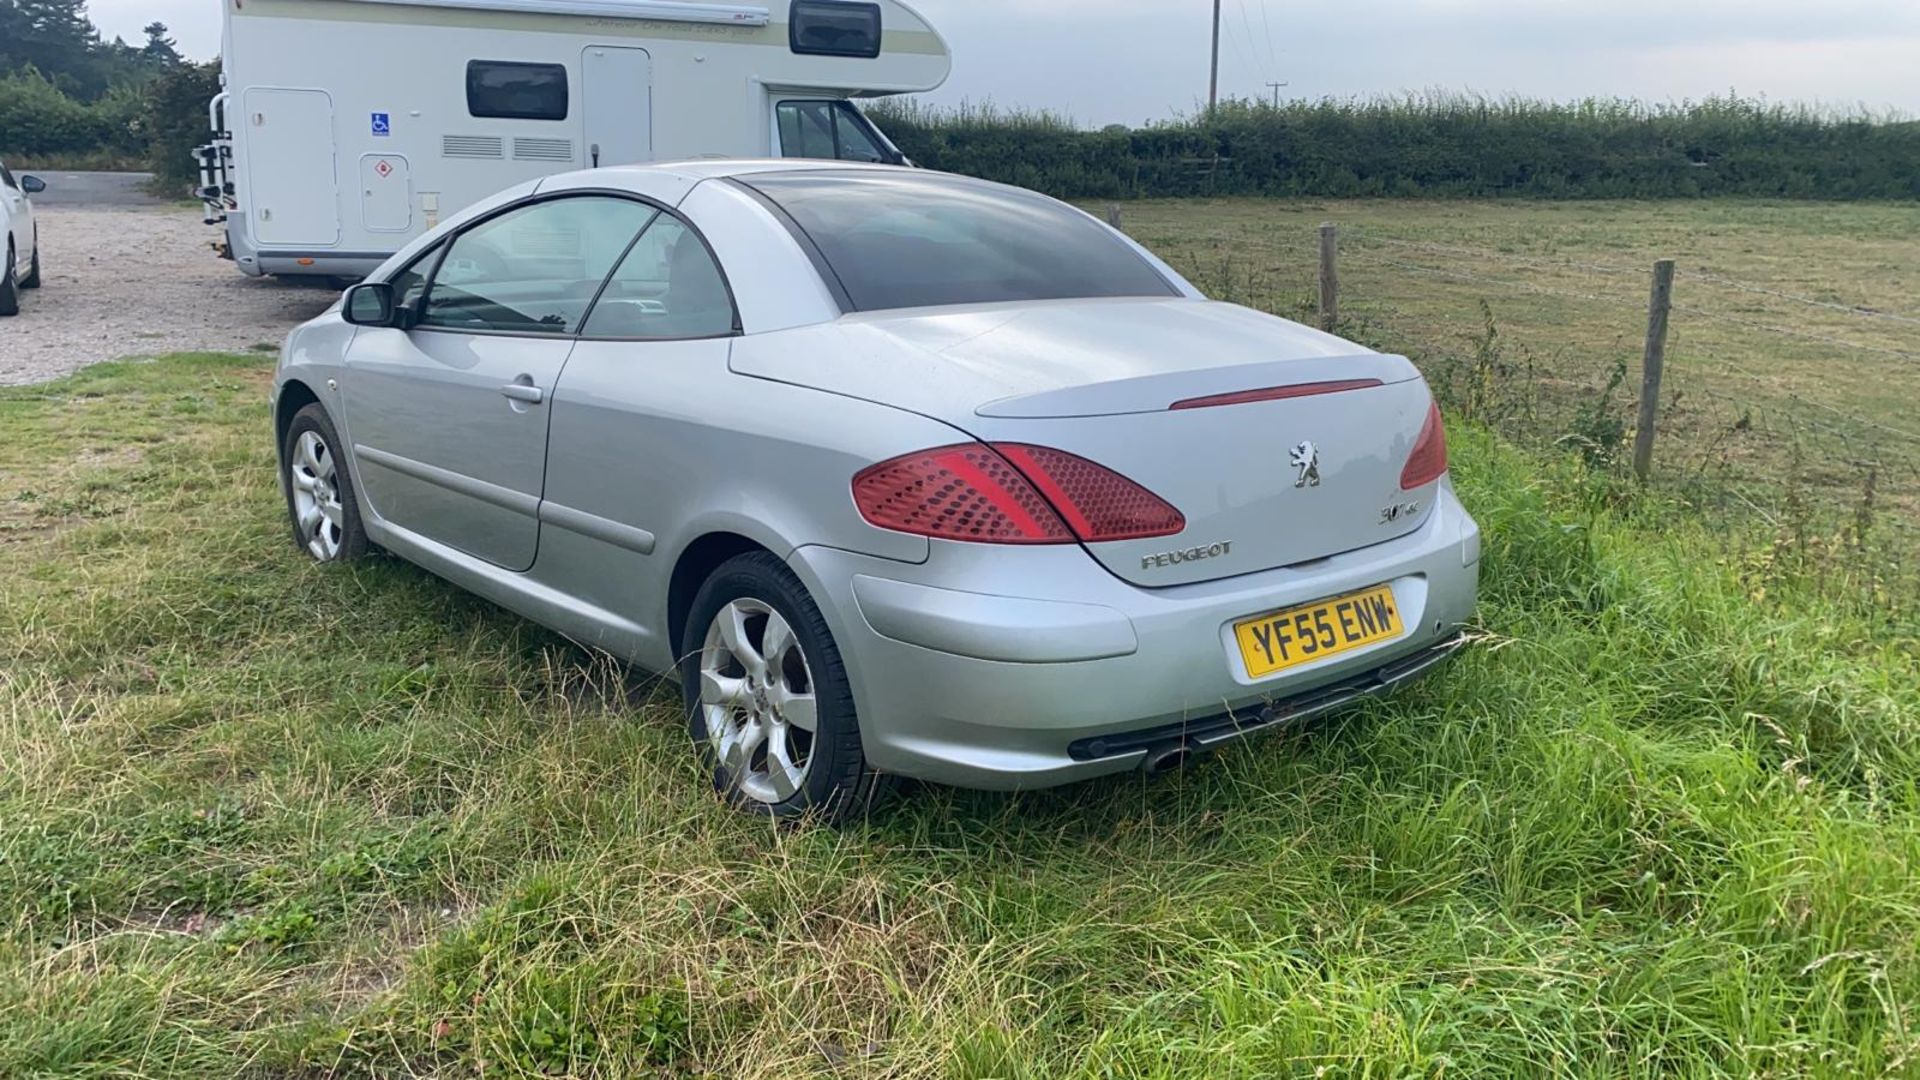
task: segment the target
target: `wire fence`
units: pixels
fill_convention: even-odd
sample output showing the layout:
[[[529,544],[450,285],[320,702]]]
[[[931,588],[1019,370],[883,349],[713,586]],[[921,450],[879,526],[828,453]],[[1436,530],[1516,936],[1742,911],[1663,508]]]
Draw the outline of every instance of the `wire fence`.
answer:
[[[1920,312],[1839,295],[1827,296],[1690,265],[1678,251],[1665,344],[1665,370],[1657,392],[1652,480],[1723,516],[1751,519],[1771,529],[1877,549],[1912,564],[1920,542]],[[1382,229],[1339,225],[1336,264],[1314,264],[1311,234],[1302,229],[1297,260],[1244,258],[1236,279],[1230,250],[1207,290],[1308,320],[1317,314],[1345,334],[1415,357],[1441,394],[1512,436],[1576,449],[1608,467],[1625,468],[1626,447],[1634,440],[1649,319],[1651,266],[1407,238]],[[1313,299],[1328,280],[1338,283],[1332,312]]]

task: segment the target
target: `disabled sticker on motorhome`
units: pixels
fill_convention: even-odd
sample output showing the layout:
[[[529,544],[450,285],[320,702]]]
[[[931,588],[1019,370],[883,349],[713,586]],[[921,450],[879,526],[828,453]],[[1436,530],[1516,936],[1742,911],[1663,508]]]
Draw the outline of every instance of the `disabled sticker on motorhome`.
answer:
[[[390,114],[383,112],[372,112],[371,117],[371,132],[373,136],[390,136]]]

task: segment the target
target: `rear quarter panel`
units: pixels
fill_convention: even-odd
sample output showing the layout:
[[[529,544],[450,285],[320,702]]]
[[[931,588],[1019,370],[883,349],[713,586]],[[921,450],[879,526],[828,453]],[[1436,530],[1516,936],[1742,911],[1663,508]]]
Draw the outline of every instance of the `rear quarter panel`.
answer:
[[[668,587],[676,561],[699,538],[718,531],[744,536],[784,558],[801,545],[823,545],[911,564],[926,560],[927,539],[875,528],[861,519],[851,497],[851,478],[863,467],[897,454],[965,437],[941,422],[857,399],[731,373],[726,365],[730,348],[783,348],[778,334],[751,338],[672,342],[580,342],[555,391],[539,556],[532,576],[599,609],[624,613],[648,631],[633,659],[656,670],[671,666],[676,654],[667,633]]]

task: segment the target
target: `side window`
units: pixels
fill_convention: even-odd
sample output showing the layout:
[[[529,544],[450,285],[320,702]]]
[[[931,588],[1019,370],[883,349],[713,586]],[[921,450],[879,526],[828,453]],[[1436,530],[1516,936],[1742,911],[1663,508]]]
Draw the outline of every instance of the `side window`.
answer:
[[[852,106],[844,102],[836,102],[834,111],[836,142],[836,157],[841,160],[876,163],[888,161],[888,155],[869,133],[866,121]]]
[[[676,217],[663,212],[636,242],[615,271],[587,321],[583,336],[593,338],[683,339],[724,336],[735,332],[735,317],[730,295],[717,263],[701,238]]]
[[[891,157],[869,133],[866,121],[846,102],[813,99],[809,101],[782,101],[775,107],[783,157],[855,161],[860,162],[887,162]]]
[[[455,236],[430,285],[418,326],[464,331],[569,334],[577,328],[615,261],[656,212],[651,207],[631,200],[599,196],[573,196],[532,204],[484,221]]]
[[[417,304],[425,289],[427,280],[444,245],[436,244],[427,251],[414,259],[410,264],[389,279],[394,295],[394,305],[396,309],[409,309]]]
[[[836,158],[836,151],[831,103],[824,101],[785,101],[776,106],[781,142],[781,156],[795,158],[830,159]]]
[[[17,190],[17,184],[13,175],[4,165],[0,165],[0,184],[9,189]]]
[[[472,117],[558,121],[567,119],[569,109],[567,68],[560,64],[473,60],[467,64],[466,87],[468,110]]]

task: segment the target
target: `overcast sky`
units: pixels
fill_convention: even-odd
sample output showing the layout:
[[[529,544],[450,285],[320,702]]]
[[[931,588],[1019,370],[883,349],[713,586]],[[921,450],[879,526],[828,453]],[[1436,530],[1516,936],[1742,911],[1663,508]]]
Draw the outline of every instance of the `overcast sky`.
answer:
[[[1920,0],[1318,0],[1223,0],[1221,94],[1268,95],[1268,81],[1286,81],[1282,95],[1315,98],[1438,88],[1565,99],[1593,95],[1660,100],[1694,98],[1731,89],[1780,101],[1803,100],[1920,114]],[[1206,97],[1210,0],[909,0],[945,34],[955,53],[955,74],[932,99],[1047,107],[1089,124],[1134,123],[1190,111]],[[155,18],[168,23],[185,54],[208,59],[218,51],[219,0],[91,0],[91,14],[104,33],[138,41],[142,26]]]

